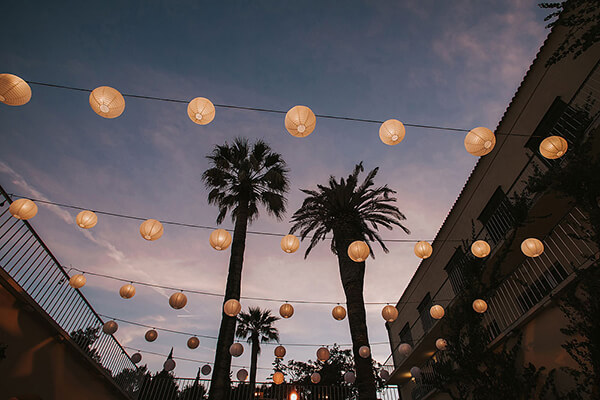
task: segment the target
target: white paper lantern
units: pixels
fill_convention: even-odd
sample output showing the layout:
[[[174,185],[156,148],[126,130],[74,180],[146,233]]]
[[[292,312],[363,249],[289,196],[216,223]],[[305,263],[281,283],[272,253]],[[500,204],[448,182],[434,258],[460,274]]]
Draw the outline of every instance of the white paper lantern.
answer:
[[[153,219],[149,219],[145,221],[140,225],[140,234],[145,240],[152,241],[159,239],[163,234],[164,231],[163,226],[158,220]]]
[[[318,349],[316,354],[318,360],[324,362],[328,360],[330,356],[330,354],[329,350],[325,347],[322,347]]]
[[[242,355],[244,351],[244,348],[242,344],[240,343],[233,343],[230,347],[229,352],[230,350],[230,354],[234,357],[238,357]]]
[[[294,313],[294,309],[292,305],[288,303],[284,303],[280,308],[279,311],[281,316],[286,319],[292,317]]]
[[[415,366],[413,366],[410,370],[411,376],[416,379],[419,379],[421,375],[421,371],[419,367]]]
[[[123,112],[125,108],[125,100],[121,93],[117,90],[108,86],[102,86],[95,89],[90,93],[89,100],[90,105],[94,112],[102,117],[111,119],[120,116]]]
[[[197,97],[190,101],[187,108],[187,112],[190,119],[195,123],[201,125],[205,125],[209,123],[214,119],[215,115],[215,108],[213,104],[210,100],[203,97]]]
[[[278,371],[273,374],[273,382],[278,385],[283,383],[284,381],[284,376],[282,372],[281,372]]]
[[[176,365],[175,361],[173,359],[169,359],[165,361],[163,365],[164,370],[168,372],[172,371],[175,369]]]
[[[332,315],[334,318],[335,319],[339,321],[343,320],[346,316],[346,311],[344,307],[340,305],[336,306],[335,306],[332,311]]]
[[[298,137],[305,137],[309,135],[314,131],[316,124],[316,117],[312,110],[305,106],[299,105],[290,109],[286,114],[284,122],[286,130],[293,136]]]
[[[383,381],[387,381],[389,379],[390,375],[388,371],[383,369],[380,372],[380,377]]]
[[[540,143],[539,150],[541,155],[548,159],[557,159],[563,156],[566,152],[568,148],[568,144],[566,140],[559,136],[551,136],[546,138]]]
[[[102,329],[102,331],[106,334],[110,335],[115,334],[118,329],[118,324],[113,320],[105,322]]]
[[[478,313],[485,313],[488,307],[487,303],[483,300],[481,299],[477,299],[473,302],[472,306],[475,312],[476,311]]]
[[[344,374],[344,379],[346,383],[352,384],[354,383],[356,378],[354,372],[350,371],[349,371]]]
[[[364,262],[370,253],[370,249],[366,242],[362,241],[353,241],[349,246],[347,251],[348,255],[353,261],[358,262]]]
[[[300,243],[299,239],[296,236],[289,234],[285,236],[284,236],[281,241],[281,247],[284,252],[289,253],[293,253],[297,251],[299,247]]]
[[[405,128],[403,124],[398,120],[394,119],[390,119],[381,124],[379,131],[379,135],[382,142],[388,145],[395,145],[400,143],[404,139],[405,135]]]
[[[87,280],[83,274],[76,274],[71,277],[69,281],[69,285],[77,290],[85,285]]]
[[[524,254],[529,257],[538,257],[543,253],[544,249],[543,243],[539,240],[535,238],[528,238],[523,241],[521,245],[521,249]]]
[[[486,241],[482,240],[476,240],[478,241],[473,242],[471,246],[471,251],[473,255],[479,258],[483,258],[489,255],[491,251],[491,247],[490,246]]]
[[[152,328],[145,333],[145,340],[149,342],[152,342],[156,340],[158,336],[158,332]]]
[[[18,76],[11,74],[4,73],[0,75],[0,102],[12,106],[19,106],[28,103],[32,94],[31,89],[27,82]]]
[[[437,320],[438,320],[444,317],[445,312],[444,308],[440,305],[433,305],[430,309],[430,313],[431,317]]]
[[[363,358],[367,358],[370,356],[371,352],[369,347],[367,346],[361,346],[359,349],[359,355]]]
[[[387,305],[383,307],[382,312],[382,316],[384,320],[388,322],[392,322],[396,320],[399,314],[399,313],[396,307],[389,305]]]
[[[248,375],[248,371],[245,369],[241,369],[237,372],[236,376],[239,381],[244,381],[247,379]]]
[[[276,358],[283,358],[285,355],[286,354],[286,350],[284,346],[280,345],[274,349],[274,354]]]
[[[131,356],[131,361],[135,364],[137,364],[142,360],[142,356],[138,351]]]
[[[402,343],[398,348],[398,350],[402,355],[407,356],[412,352],[412,347],[410,344],[406,343]]]
[[[239,301],[235,299],[228,299],[224,304],[224,313],[230,317],[234,317],[238,315],[242,308],[242,307]]]
[[[433,250],[431,244],[425,241],[420,241],[415,244],[414,251],[415,255],[421,259],[425,259],[431,256]]]
[[[124,299],[129,299],[135,296],[136,291],[135,287],[131,284],[126,284],[121,287],[119,291],[119,295]]]
[[[200,343],[199,339],[195,336],[191,337],[190,337],[187,342],[187,347],[190,349],[197,349]]]
[[[23,199],[18,199],[12,202],[9,207],[9,211],[13,217],[22,220],[27,220],[32,218],[38,213],[38,208],[36,204],[31,200],[22,198]]]
[[[177,293],[172,294],[169,299],[169,305],[174,309],[182,309],[187,303],[187,298],[184,293],[180,292],[175,292]]]
[[[209,241],[210,245],[216,250],[221,251],[227,249],[230,245],[232,241],[231,234],[227,231],[223,229],[216,229],[210,234]]]
[[[438,338],[435,343],[437,349],[441,351],[445,351],[446,350],[448,345],[446,340],[442,338]]]
[[[97,215],[93,212],[88,210],[84,210],[79,213],[76,217],[76,223],[80,228],[84,229],[88,229],[92,228],[96,225],[98,220]]]
[[[318,384],[321,380],[321,375],[317,372],[315,372],[311,374],[311,378],[310,378],[312,383],[314,384]]]
[[[478,127],[473,129],[465,136],[464,145],[467,151],[471,154],[475,156],[483,156],[489,154],[493,149],[495,145],[496,141],[495,135],[490,129],[483,127]]]
[[[209,375],[212,371],[212,367],[210,365],[206,364],[201,368],[201,373],[204,375]]]

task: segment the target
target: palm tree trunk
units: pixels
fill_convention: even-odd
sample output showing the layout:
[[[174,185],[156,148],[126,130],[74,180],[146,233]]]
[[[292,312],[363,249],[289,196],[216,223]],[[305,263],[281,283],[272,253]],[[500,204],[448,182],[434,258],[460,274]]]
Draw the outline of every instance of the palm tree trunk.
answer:
[[[362,240],[357,234],[356,239],[341,239],[340,236],[344,237],[353,237],[350,235],[341,235],[334,231],[335,240],[341,280],[346,297],[349,324],[353,346],[353,350],[356,372],[356,379],[355,383],[358,389],[360,400],[374,400],[377,398],[376,393],[376,386],[373,372],[371,356],[364,358],[359,355],[359,350],[361,346],[369,346],[368,334],[363,294],[364,284],[365,266],[364,262],[358,263],[351,260],[347,253],[347,248],[350,243],[355,240]]]
[[[222,307],[222,317],[216,349],[214,369],[213,371],[209,393],[209,400],[226,400],[230,387],[230,379],[231,357],[229,350],[234,341],[236,322],[236,317],[230,317],[225,314]],[[239,299],[241,292],[241,280],[247,227],[248,223],[248,207],[246,203],[238,205],[238,213],[236,217],[230,257],[229,268],[224,301],[231,299]]]
[[[258,354],[260,346],[258,335],[253,334],[251,338],[252,344],[251,355],[250,378],[250,386],[253,394],[255,388],[256,382],[257,368]]]

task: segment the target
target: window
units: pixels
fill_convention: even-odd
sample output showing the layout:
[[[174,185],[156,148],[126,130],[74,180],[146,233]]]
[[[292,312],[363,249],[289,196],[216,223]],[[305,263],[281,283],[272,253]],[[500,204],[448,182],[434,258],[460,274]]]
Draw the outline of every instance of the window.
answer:
[[[445,268],[452,286],[453,290],[455,294],[459,294],[464,286],[463,269],[464,265],[467,261],[467,256],[461,247],[458,247]]]
[[[490,245],[495,245],[503,239],[505,235],[514,225],[514,217],[512,211],[512,205],[501,187],[498,187],[477,219],[482,222],[491,242]]]
[[[413,346],[413,340],[410,327],[408,323],[406,323],[400,332],[399,335],[401,343],[407,343]]]
[[[424,331],[427,332],[431,327],[433,323],[433,320],[429,312],[433,304],[431,298],[430,293],[427,293],[425,297],[417,307],[423,327]]]

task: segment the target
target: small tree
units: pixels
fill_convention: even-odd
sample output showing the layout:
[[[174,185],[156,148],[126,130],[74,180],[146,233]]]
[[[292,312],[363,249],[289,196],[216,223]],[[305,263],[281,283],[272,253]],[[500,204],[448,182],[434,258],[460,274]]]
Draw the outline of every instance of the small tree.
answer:
[[[102,362],[101,361],[101,357],[97,350],[97,349],[91,347],[99,337],[99,332],[100,328],[87,327],[70,333],[71,338],[90,358],[98,363]]]

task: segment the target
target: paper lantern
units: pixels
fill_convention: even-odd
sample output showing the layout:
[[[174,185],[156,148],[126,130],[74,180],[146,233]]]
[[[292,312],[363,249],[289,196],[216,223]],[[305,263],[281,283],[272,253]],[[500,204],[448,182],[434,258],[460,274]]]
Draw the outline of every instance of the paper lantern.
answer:
[[[539,151],[541,155],[548,159],[557,159],[563,156],[566,152],[568,148],[568,144],[566,140],[559,136],[551,136],[546,138],[541,142],[539,147]]]
[[[346,383],[352,384],[354,383],[356,378],[354,372],[350,371],[349,371],[344,374],[344,379]]]
[[[113,320],[109,321],[107,321],[107,322],[103,324],[102,331],[106,334],[111,335],[115,333],[118,329],[118,324]]]
[[[349,246],[347,251],[348,255],[353,261],[358,262],[364,262],[368,256],[370,252],[369,246],[363,241],[353,241]]]
[[[238,380],[240,381],[244,381],[247,379],[248,375],[248,371],[245,369],[239,369],[236,375]]]
[[[242,308],[242,307],[239,301],[235,299],[228,299],[224,304],[224,308],[223,306],[224,312],[225,314],[231,317],[234,317],[238,315]]]
[[[330,356],[330,354],[329,350],[325,347],[322,347],[318,349],[316,354],[318,360],[324,362],[328,360]]]
[[[16,218],[22,220],[27,220],[33,217],[37,214],[38,208],[36,204],[32,200],[26,199],[18,199],[11,203],[9,207],[9,212]]]
[[[389,305],[387,305],[383,307],[382,312],[382,316],[384,320],[388,322],[392,322],[396,320],[399,314],[399,313],[396,307]]]
[[[407,356],[411,353],[412,349],[412,347],[410,344],[406,343],[402,343],[398,348],[398,350],[402,355]]]
[[[142,356],[138,351],[131,356],[131,361],[135,364],[137,364],[142,360]]]
[[[121,287],[119,291],[120,296],[124,299],[129,299],[135,296],[136,291],[135,287],[131,284],[126,284]]]
[[[363,358],[367,358],[370,356],[371,352],[369,347],[367,346],[361,346],[359,349],[359,355]]]
[[[433,251],[431,244],[425,241],[420,241],[415,244],[414,248],[414,252],[416,256],[422,259],[426,259],[426,258],[430,257]]]
[[[281,316],[286,319],[292,317],[294,312],[294,309],[292,305],[288,303],[282,304],[279,310]]]
[[[102,86],[95,89],[90,93],[89,100],[90,105],[94,112],[102,117],[112,119],[120,116],[123,112],[125,108],[125,100],[119,91],[109,86]]]
[[[216,229],[210,234],[209,241],[210,245],[216,250],[221,251],[227,249],[230,245],[232,241],[231,234],[227,231],[223,229]]]
[[[0,75],[0,102],[12,106],[19,106],[28,103],[32,94],[31,89],[27,82],[15,75],[4,73]]]
[[[211,101],[203,97],[197,97],[190,101],[187,108],[187,112],[190,119],[195,123],[201,125],[207,125],[214,119],[215,115],[215,107]]]
[[[152,342],[156,340],[158,336],[158,332],[152,328],[145,333],[145,340],[149,342]]]
[[[411,376],[416,379],[419,379],[421,375],[421,371],[419,367],[418,367],[415,366],[410,369]]]
[[[314,131],[316,124],[316,119],[315,115],[311,109],[305,106],[298,105],[292,108],[286,113],[285,120],[285,128],[292,136],[299,137],[305,137],[309,135]]]
[[[191,337],[187,340],[187,347],[190,349],[197,349],[200,343],[199,339],[195,336]]]
[[[299,239],[296,236],[289,234],[285,236],[284,236],[281,241],[281,247],[284,252],[289,253],[293,253],[297,251],[299,247],[300,243]]]
[[[346,311],[344,307],[339,305],[333,308],[332,313],[333,318],[339,321],[343,320],[346,316]]]
[[[159,239],[163,234],[163,225],[158,221],[154,219],[149,219],[145,221],[140,225],[140,233],[143,238],[149,241],[153,241]]]
[[[382,142],[388,145],[395,145],[400,143],[404,139],[405,135],[405,128],[403,124],[399,121],[395,119],[389,119],[383,123],[380,127],[379,132],[379,136]]]
[[[88,210],[84,210],[79,213],[76,217],[76,223],[80,228],[87,229],[93,228],[97,223],[98,217],[97,219],[97,215],[93,212]]]
[[[438,338],[435,343],[436,348],[441,351],[445,351],[446,350],[448,345],[446,340],[442,338]]]
[[[240,343],[233,343],[230,347],[229,352],[230,350],[230,354],[234,357],[238,357],[242,355],[244,350],[243,345]]]
[[[278,371],[273,374],[273,382],[278,385],[283,383],[284,381],[284,376],[282,372],[281,372]]]
[[[209,375],[212,371],[212,367],[210,365],[206,364],[201,368],[201,373],[204,375]]]
[[[388,371],[383,369],[382,369],[379,374],[381,379],[385,381],[387,381],[389,379],[390,375]]]
[[[315,373],[311,374],[311,378],[310,378],[312,383],[314,384],[318,384],[321,380],[321,375],[317,372],[313,372]]]
[[[544,249],[543,243],[539,240],[535,238],[528,238],[523,241],[521,245],[521,249],[524,254],[529,257],[538,257],[543,253]]]
[[[495,145],[496,141],[495,135],[492,131],[487,128],[483,127],[478,127],[471,130],[465,137],[464,141],[464,145],[467,151],[471,154],[475,156],[482,156],[486,155],[492,151]]]
[[[163,365],[164,370],[168,372],[172,371],[175,369],[176,365],[175,361],[173,359],[169,359],[165,361]]]
[[[173,294],[172,294],[169,299],[169,305],[174,309],[182,309],[187,303],[187,297],[181,292],[177,292]]]
[[[491,250],[490,246],[486,241],[482,240],[478,240],[474,242],[473,242],[471,246],[471,251],[473,255],[479,258],[483,258],[489,255]]]
[[[431,317],[438,320],[444,317],[445,312],[443,307],[439,305],[433,305],[430,309],[430,313]]]
[[[473,302],[472,306],[475,312],[476,311],[478,313],[485,313],[488,307],[487,303],[483,300],[481,299],[477,299]]]
[[[82,287],[86,284],[86,279],[84,275],[82,274],[76,274],[71,277],[69,281],[69,285],[74,288],[78,289]]]
[[[286,352],[286,350],[284,346],[280,345],[274,349],[274,353],[275,357],[279,358],[283,358],[285,356]]]

